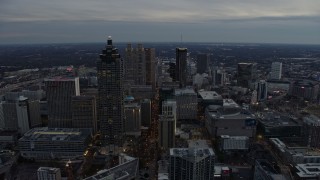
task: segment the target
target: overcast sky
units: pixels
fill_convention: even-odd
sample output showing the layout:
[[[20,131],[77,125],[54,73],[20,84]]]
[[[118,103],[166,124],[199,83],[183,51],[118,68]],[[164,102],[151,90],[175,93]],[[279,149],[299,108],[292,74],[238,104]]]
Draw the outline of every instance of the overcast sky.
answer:
[[[114,41],[123,42],[180,42],[181,33],[184,42],[242,42],[320,44],[320,0],[157,0],[42,0],[0,0],[0,43],[30,43],[103,42],[109,34],[113,37]]]

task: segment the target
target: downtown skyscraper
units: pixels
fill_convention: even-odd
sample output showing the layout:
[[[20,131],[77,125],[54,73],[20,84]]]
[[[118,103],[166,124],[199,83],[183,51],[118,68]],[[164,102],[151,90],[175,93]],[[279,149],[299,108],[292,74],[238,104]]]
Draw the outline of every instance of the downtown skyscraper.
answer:
[[[44,81],[46,89],[48,108],[48,126],[51,128],[72,128],[72,96],[80,96],[80,92],[79,77],[54,77],[56,78],[46,79]]]
[[[176,57],[175,74],[175,80],[180,82],[180,87],[184,87],[186,86],[187,72],[187,48],[176,48]]]
[[[113,46],[111,37],[109,37],[107,43],[106,47],[100,55],[100,59],[97,63],[98,89],[98,118],[100,122],[100,129],[102,137],[102,141],[104,145],[113,145],[117,147],[121,146],[123,142],[124,130],[124,111],[123,78],[123,62],[118,52],[118,49]]]

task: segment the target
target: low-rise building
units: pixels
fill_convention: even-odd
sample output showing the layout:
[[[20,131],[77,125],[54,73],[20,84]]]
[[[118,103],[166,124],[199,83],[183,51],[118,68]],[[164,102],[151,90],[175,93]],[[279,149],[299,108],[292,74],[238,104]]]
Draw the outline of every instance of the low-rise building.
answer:
[[[320,163],[308,163],[306,164],[297,164],[295,167],[295,173],[292,175],[298,180],[319,180],[320,178]]]
[[[278,153],[281,158],[285,161],[292,164],[296,164],[313,163],[320,163],[320,153],[317,149],[313,149],[305,146],[299,146],[295,144],[290,146],[279,139],[277,138],[270,138],[270,141],[274,150],[274,152]]]
[[[78,157],[82,156],[90,140],[91,136],[91,129],[82,129],[60,128],[51,128],[43,127],[41,128],[35,128],[30,130],[24,134],[24,136],[19,139],[18,143],[18,147],[21,153],[21,156],[28,159],[35,159],[39,160],[44,159],[66,159]]]
[[[139,160],[136,158],[131,157],[124,154],[120,154],[119,156],[119,160],[118,165],[109,169],[105,169],[98,172],[94,175],[86,178],[84,180],[109,180],[130,180],[135,179],[138,177],[139,167]]]
[[[273,165],[272,165],[266,160],[256,160],[255,165],[254,176],[254,180],[286,180],[285,176],[280,173],[280,172],[275,169]]]
[[[248,150],[249,146],[249,138],[246,136],[236,136],[222,135],[220,141],[220,149],[224,151],[228,151],[241,150],[245,151]]]
[[[290,85],[289,94],[295,96],[303,98],[307,100],[316,100],[319,92],[319,82],[307,80],[293,80]]]
[[[297,118],[290,116],[278,113],[272,112],[267,112],[269,113],[264,113],[260,114],[260,118],[258,120],[257,132],[268,138],[283,137],[300,137],[302,132],[302,123],[299,122]]]
[[[244,136],[251,137],[254,135],[256,124],[256,117],[248,111],[243,109],[231,99],[223,99],[223,106],[212,105],[207,107],[205,111],[205,125],[208,130],[209,134],[213,137],[217,137],[222,135],[239,136]]]
[[[204,108],[210,105],[223,105],[223,99],[221,95],[214,91],[207,91],[201,90],[198,92],[199,96],[200,100],[199,100],[202,105]]]

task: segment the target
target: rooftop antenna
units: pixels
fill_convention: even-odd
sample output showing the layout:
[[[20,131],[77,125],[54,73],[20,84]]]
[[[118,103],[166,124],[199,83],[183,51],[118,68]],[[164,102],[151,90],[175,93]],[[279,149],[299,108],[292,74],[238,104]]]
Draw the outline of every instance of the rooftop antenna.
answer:
[[[181,32],[181,36],[180,39],[181,37],[180,41],[181,39],[180,43],[182,46],[183,38],[182,34]]]

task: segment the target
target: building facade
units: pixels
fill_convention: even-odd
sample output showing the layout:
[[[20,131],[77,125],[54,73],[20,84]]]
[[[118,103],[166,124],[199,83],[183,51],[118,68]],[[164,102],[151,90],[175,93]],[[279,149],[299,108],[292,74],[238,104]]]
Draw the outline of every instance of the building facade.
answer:
[[[282,75],[282,63],[280,62],[273,62],[271,66],[271,68],[270,79],[275,80],[280,80]]]
[[[289,91],[289,95],[290,95],[303,98],[307,100],[316,100],[318,96],[319,90],[319,82],[306,80],[295,80],[291,82]]]
[[[52,159],[65,159],[70,158],[82,157],[85,150],[90,141],[91,137],[91,129],[79,129],[57,128],[51,128],[43,127],[41,128],[34,128],[25,133],[24,136],[19,139],[18,143],[18,147],[22,157],[29,159],[45,160]]]
[[[197,119],[198,107],[198,100],[197,95],[194,90],[190,88],[191,89],[176,89],[175,92],[175,98],[177,105],[177,120],[195,120]]]
[[[251,83],[255,81],[257,77],[256,73],[257,67],[256,63],[238,63],[238,74],[237,81],[238,85],[242,87],[249,88]]]
[[[48,106],[48,126],[54,128],[71,128],[72,124],[72,96],[80,96],[80,90],[79,79],[78,77],[74,78],[64,77],[55,77],[57,78],[47,79],[44,80],[46,89],[47,100]]]
[[[98,98],[99,98],[97,110],[98,110],[98,117],[100,124],[100,130],[102,135],[103,143],[109,145],[122,146],[124,133],[124,105],[123,82],[123,63],[117,49],[113,46],[111,37],[109,37],[106,47],[100,55],[100,59],[97,63],[98,89]]]
[[[261,80],[258,82],[257,89],[257,99],[259,102],[267,100],[268,96],[267,95],[268,90],[267,92],[267,82],[265,80]]]
[[[145,48],[145,53],[146,71],[146,85],[151,85],[153,89],[154,91],[156,87],[156,64],[155,49],[153,48]]]
[[[141,104],[141,125],[145,127],[150,127],[152,119],[150,118],[152,117],[151,100],[149,99],[146,99],[142,100],[140,104]]]
[[[159,118],[159,134],[158,132],[159,140],[159,146],[164,149],[166,150],[175,146],[175,137],[176,127],[176,123],[175,119],[173,115],[160,115]]]
[[[308,142],[308,147],[316,148],[320,148],[320,118],[316,117],[318,116],[311,115],[309,116],[303,117],[303,129],[305,141]]]
[[[199,53],[197,56],[197,73],[201,73],[199,74],[206,73],[208,71],[209,63],[209,55],[204,53]]]
[[[96,100],[94,96],[76,96],[72,97],[72,128],[91,128],[95,133],[97,130],[97,119],[96,104]]]
[[[139,104],[137,103],[127,103],[129,104],[125,104],[125,126],[125,132],[127,135],[131,133],[140,132],[141,124],[141,108]]]
[[[137,48],[133,48],[131,44],[128,44],[126,49],[125,50],[124,63],[125,75],[125,79],[126,81],[130,81],[135,85],[146,85],[146,60],[145,51],[142,45],[143,44],[138,44]],[[151,55],[150,53],[147,55]]]
[[[21,134],[23,134],[33,127],[39,126],[41,125],[40,114],[40,110],[39,103],[38,101],[30,100],[27,98],[23,96],[19,96],[13,100],[13,99],[6,101],[4,101],[0,102],[0,128],[4,129],[5,130],[12,130],[17,131]]]

